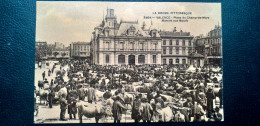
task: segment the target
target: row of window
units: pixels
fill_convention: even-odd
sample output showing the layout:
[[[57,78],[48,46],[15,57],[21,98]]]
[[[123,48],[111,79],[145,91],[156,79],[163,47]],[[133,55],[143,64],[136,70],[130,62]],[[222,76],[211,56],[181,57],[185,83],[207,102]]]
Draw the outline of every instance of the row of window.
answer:
[[[171,39],[169,42],[169,45],[173,45],[173,41]],[[185,40],[182,40],[182,45],[185,46]],[[176,44],[174,45],[179,45],[179,40],[176,40]],[[163,45],[166,45],[166,40],[163,40]],[[191,41],[190,39],[188,45],[191,46]]]
[[[216,39],[203,39],[199,40],[199,44],[212,44],[210,45],[215,44],[221,44],[221,42],[220,38]]]
[[[184,46],[182,49],[182,54],[185,55],[186,53],[186,49]],[[169,54],[173,54],[172,51],[173,53],[173,49],[171,46],[169,49]],[[179,47],[176,47],[175,49],[175,53],[178,54],[179,54]],[[163,50],[163,54],[166,54],[166,49],[164,46]],[[191,52],[192,50],[192,48],[189,48],[188,52]]]
[[[129,45],[129,49],[132,50],[136,49],[135,48],[135,45],[132,41]],[[110,49],[110,45],[109,42],[106,42],[104,46],[105,49],[109,50]],[[122,42],[119,43],[119,48],[120,50],[124,50],[124,43]],[[142,50],[146,47],[143,47],[146,45],[143,43],[139,43],[139,49]],[[151,47],[151,49],[155,49],[156,50],[157,49],[156,45],[157,47],[157,43],[153,43]]]
[[[125,64],[125,55],[119,55],[118,58],[118,63],[121,64]],[[145,62],[145,56],[143,55],[139,55],[138,58],[138,63],[140,64],[144,64]],[[105,58],[106,63],[109,63],[110,61],[110,55],[106,55]],[[135,56],[134,55],[130,55],[128,60],[130,61],[135,60]],[[153,63],[156,63],[156,55],[153,55]]]
[[[75,50],[77,50],[84,51],[82,50],[87,51],[85,50],[90,48],[86,46],[74,46]]]
[[[173,64],[173,59],[169,59],[169,64]],[[186,59],[182,59],[182,64],[186,64]],[[180,59],[176,59],[175,62],[177,64],[179,64]],[[166,61],[166,59],[163,59],[163,64],[167,64]]]
[[[74,55],[89,55],[89,53],[85,52],[74,52]]]
[[[217,55],[215,56],[221,55],[221,48],[217,47],[212,47],[214,48],[206,49],[205,52],[208,56],[209,55]]]

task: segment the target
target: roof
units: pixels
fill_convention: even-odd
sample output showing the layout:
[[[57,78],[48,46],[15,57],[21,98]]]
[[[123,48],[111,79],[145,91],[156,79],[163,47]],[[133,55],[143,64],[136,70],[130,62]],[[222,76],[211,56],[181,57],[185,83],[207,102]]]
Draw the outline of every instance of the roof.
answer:
[[[196,53],[192,53],[188,56],[191,57],[199,57],[203,58],[204,56],[202,54]]]
[[[72,42],[72,44],[90,44],[90,42]]]
[[[122,35],[127,34],[127,30],[131,29],[129,28],[134,28],[135,29],[135,33],[133,34],[137,34],[137,33],[142,35],[143,36],[148,36],[145,31],[142,30],[140,26],[136,23],[128,22],[127,23],[123,22],[122,24],[121,22],[119,29],[117,33],[117,36],[121,36]]]
[[[191,32],[176,32],[166,31],[162,31],[161,33],[160,31],[160,36],[163,37],[172,37],[175,36],[173,37],[186,36],[191,36],[190,33]]]
[[[55,49],[52,51],[70,51],[67,49]]]

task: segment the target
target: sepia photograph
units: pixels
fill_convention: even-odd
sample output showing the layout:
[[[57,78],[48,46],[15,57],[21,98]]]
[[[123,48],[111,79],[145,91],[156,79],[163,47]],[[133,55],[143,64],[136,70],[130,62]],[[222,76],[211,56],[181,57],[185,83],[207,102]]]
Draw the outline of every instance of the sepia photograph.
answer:
[[[222,52],[222,30],[221,3],[208,3],[160,2],[124,2],[56,1],[36,1],[36,22],[34,90],[34,124],[81,123],[140,123],[177,122],[219,122],[224,121]]]

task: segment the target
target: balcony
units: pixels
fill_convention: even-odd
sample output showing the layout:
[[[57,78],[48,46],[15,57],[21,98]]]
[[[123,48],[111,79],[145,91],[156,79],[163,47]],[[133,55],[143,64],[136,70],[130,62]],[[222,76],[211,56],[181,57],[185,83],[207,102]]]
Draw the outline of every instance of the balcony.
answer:
[[[219,53],[210,53],[208,54],[206,55],[208,56],[223,56]]]
[[[115,49],[111,49],[103,48],[99,48],[99,51],[161,51],[161,49],[117,49],[119,48]]]

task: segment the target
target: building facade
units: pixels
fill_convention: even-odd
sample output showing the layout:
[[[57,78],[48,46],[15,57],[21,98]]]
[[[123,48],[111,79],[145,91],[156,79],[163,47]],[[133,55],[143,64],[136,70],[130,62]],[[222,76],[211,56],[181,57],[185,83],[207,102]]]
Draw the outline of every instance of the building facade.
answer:
[[[70,45],[70,57],[72,58],[81,59],[85,59],[90,57],[90,43],[88,42],[72,42]]]
[[[160,35],[162,39],[161,48],[162,48],[161,55],[162,59],[161,64],[166,64],[170,65],[175,64],[185,64],[183,65],[189,64],[189,60],[188,59],[189,53],[191,53],[193,49],[193,41],[192,43],[193,36],[191,36],[189,32],[184,32],[181,30],[178,32],[175,27],[173,31],[164,31],[160,32]]]
[[[92,46],[93,52],[93,63],[101,65],[120,65],[127,64],[131,65],[152,64],[161,64],[161,38],[158,31],[151,26],[148,28],[146,28],[144,23],[142,27],[139,26],[138,21],[120,21],[120,23],[117,23],[117,19],[115,15],[113,9],[107,9],[107,14],[100,25],[95,28],[95,32],[93,32]]]
[[[216,25],[214,29],[209,32],[207,36],[203,37],[198,37],[198,39],[196,39],[196,47],[195,49],[197,53],[204,55],[205,59],[205,64],[208,65],[213,65],[213,64],[217,65],[221,65],[222,63],[222,27],[218,25]]]

